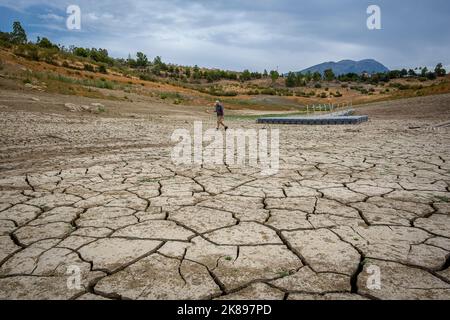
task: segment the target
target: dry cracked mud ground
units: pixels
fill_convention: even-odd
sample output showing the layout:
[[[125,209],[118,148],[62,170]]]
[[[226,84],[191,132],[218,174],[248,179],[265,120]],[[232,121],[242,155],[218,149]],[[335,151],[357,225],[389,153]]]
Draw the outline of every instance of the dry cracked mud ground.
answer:
[[[138,113],[130,118],[132,104],[126,105],[127,118],[72,114],[58,110],[54,98],[69,103],[71,98],[2,91],[0,117],[1,162],[0,191],[0,299],[450,299],[449,257],[450,253],[450,127],[431,130],[428,126],[448,120],[450,95],[386,103],[362,108],[359,112],[371,114],[371,122],[358,126],[332,126],[322,127],[272,126],[280,130],[280,171],[274,176],[261,176],[258,168],[224,165],[216,166],[175,166],[171,161],[171,133],[178,128],[192,128],[192,119],[203,119],[205,127],[214,127],[214,120],[203,113],[192,111],[191,119],[183,116],[180,106],[168,106],[164,114],[151,107],[151,118]],[[380,269],[381,289],[368,289],[369,269],[374,266]],[[81,272],[81,288],[69,289],[67,283],[74,266]],[[261,129],[253,121],[233,120],[229,126]],[[384,110],[389,110],[391,116],[386,119]]]

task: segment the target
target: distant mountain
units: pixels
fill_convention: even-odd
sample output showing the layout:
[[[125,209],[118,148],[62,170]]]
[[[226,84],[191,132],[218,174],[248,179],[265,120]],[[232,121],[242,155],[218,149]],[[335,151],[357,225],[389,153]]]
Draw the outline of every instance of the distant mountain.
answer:
[[[382,64],[375,60],[371,59],[366,59],[359,61],[348,60],[344,60],[337,62],[327,62],[313,66],[304,70],[297,72],[298,73],[307,73],[309,70],[311,73],[318,72],[323,74],[326,69],[332,69],[335,75],[340,75],[344,74],[351,73],[361,74],[365,72],[372,74],[372,73],[385,72],[390,70]]]

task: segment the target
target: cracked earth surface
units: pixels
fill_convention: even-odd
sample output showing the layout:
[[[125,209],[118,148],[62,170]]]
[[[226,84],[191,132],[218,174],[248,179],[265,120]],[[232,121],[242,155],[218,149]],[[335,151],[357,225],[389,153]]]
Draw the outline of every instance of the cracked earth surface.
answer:
[[[46,113],[1,111],[0,245],[0,299],[342,299],[450,299],[449,257],[450,253],[450,127],[435,131],[406,129],[409,124],[424,124],[418,120],[405,121],[377,119],[358,127],[339,126],[317,127],[273,126],[280,129],[280,171],[274,176],[261,176],[258,168],[230,165],[191,167],[173,165],[170,157],[171,147],[170,136],[175,128],[193,128],[190,121],[166,118],[155,121],[144,119],[86,118]],[[81,272],[81,289],[67,289],[68,267],[76,265]],[[370,265],[380,267],[381,290],[367,289]],[[231,127],[262,128],[251,121],[230,121]],[[214,127],[212,119],[205,119],[205,126]]]

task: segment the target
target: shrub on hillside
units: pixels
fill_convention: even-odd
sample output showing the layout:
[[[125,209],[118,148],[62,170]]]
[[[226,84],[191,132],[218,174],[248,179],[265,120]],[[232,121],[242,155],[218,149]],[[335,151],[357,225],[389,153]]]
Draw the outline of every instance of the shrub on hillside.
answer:
[[[36,46],[35,46],[31,44],[22,44],[24,45],[19,45],[15,48],[14,53],[15,54],[30,60],[39,61],[39,52]]]
[[[37,39],[36,45],[41,48],[50,49],[55,49],[59,51],[59,47],[51,42],[48,38],[45,37],[41,39],[39,36]]]
[[[86,49],[82,48],[78,48],[78,47],[73,49],[73,54],[80,57],[86,57],[86,59],[89,55],[89,53]]]
[[[10,33],[0,32],[0,45],[1,47],[10,48],[12,47],[11,42]]]
[[[429,80],[434,80],[438,77],[437,76],[435,72],[428,72],[430,73],[426,73],[428,74],[426,75]]]
[[[141,80],[148,81],[153,81],[155,80],[154,76],[153,76],[149,74],[140,74],[139,77]]]
[[[208,93],[211,95],[216,96],[224,96],[233,97],[238,95],[239,94],[235,91],[223,91],[225,90],[211,88]]]
[[[38,52],[39,60],[53,65],[57,65],[57,49],[53,48],[54,49],[44,49],[38,50]]]
[[[93,72],[95,71],[93,66],[90,64],[84,64],[84,70],[88,71]]]
[[[277,93],[275,89],[271,88],[265,88],[261,90],[261,94],[266,95],[276,95]]]
[[[100,65],[97,70],[99,73],[107,74],[107,70],[105,66],[104,65]]]

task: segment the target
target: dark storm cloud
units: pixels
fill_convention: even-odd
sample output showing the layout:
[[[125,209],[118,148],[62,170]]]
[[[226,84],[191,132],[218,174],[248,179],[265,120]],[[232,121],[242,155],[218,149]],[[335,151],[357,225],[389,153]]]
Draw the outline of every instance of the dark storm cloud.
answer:
[[[137,51],[145,51],[151,56],[162,55],[165,60],[181,64],[194,64],[232,69],[248,68],[258,70],[279,67],[282,71],[297,70],[320,62],[333,60],[374,58],[392,68],[424,65],[432,66],[439,62],[450,65],[450,34],[447,21],[450,17],[450,2],[446,0],[398,0],[394,1],[382,0],[367,1],[363,0],[311,0],[307,1],[279,0],[222,0],[218,1],[210,0],[183,1],[179,0],[91,1],[84,0],[78,1],[83,13],[82,29],[79,33],[65,30],[65,8],[73,1],[20,0],[2,0],[1,28],[16,18],[26,21],[25,26],[31,35],[45,34],[60,43],[109,48],[112,54],[122,57]],[[366,9],[371,4],[380,5],[382,12],[382,30],[369,31],[366,26]]]

